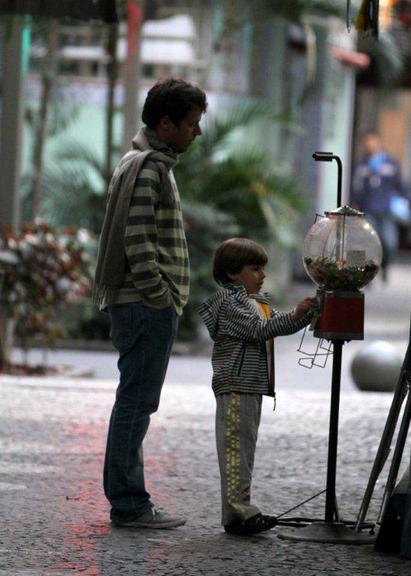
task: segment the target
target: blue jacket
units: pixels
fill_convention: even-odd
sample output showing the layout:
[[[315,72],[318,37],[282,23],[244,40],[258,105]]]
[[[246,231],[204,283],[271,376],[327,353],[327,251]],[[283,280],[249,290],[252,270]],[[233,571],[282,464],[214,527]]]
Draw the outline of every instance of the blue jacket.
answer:
[[[354,167],[351,194],[351,202],[357,204],[362,212],[374,215],[390,214],[390,203],[393,196],[401,196],[408,197],[407,193],[403,184],[399,166],[395,159],[385,152],[384,152],[369,157],[365,157]]]

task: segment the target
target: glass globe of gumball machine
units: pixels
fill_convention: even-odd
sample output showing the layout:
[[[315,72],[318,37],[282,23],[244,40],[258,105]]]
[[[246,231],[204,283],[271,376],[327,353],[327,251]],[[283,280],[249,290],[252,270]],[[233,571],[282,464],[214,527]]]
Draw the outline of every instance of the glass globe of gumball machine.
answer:
[[[339,517],[336,494],[336,478],[339,408],[343,343],[352,340],[362,340],[364,336],[364,295],[361,291],[378,273],[382,258],[382,249],[379,237],[362,213],[348,206],[341,207],[342,185],[342,164],[339,156],[326,152],[316,152],[313,156],[316,161],[336,161],[338,166],[337,210],[327,212],[314,223],[306,235],[303,246],[303,261],[306,272],[317,286],[319,309],[311,324],[315,337],[329,341],[333,357],[327,467],[325,514],[324,520],[303,519],[310,523],[305,526],[297,525],[297,529],[292,529],[279,534],[280,538],[289,540],[349,544],[370,544],[375,537],[360,531],[366,526],[357,524],[355,532],[349,522],[343,522]]]
[[[348,206],[344,206],[332,212],[326,212],[310,229],[303,244],[303,261],[306,272],[318,287],[317,293],[320,305],[320,312],[313,325],[314,336],[330,340],[362,340],[364,336],[364,295],[361,291],[377,274],[380,268],[382,257],[382,249],[380,240],[375,230],[367,221],[362,213]]]

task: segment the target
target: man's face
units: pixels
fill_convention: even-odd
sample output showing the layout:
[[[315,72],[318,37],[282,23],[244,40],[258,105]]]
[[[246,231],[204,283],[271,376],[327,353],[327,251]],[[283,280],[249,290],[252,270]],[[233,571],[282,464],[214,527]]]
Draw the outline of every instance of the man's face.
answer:
[[[382,148],[382,144],[380,138],[375,134],[371,133],[365,135],[362,142],[364,151],[367,156],[371,156],[380,152]]]
[[[199,124],[203,113],[199,107],[194,106],[181,121],[178,126],[174,124],[169,120],[166,136],[164,140],[175,152],[180,153],[185,152],[192,143],[196,137],[202,134],[202,132]]]

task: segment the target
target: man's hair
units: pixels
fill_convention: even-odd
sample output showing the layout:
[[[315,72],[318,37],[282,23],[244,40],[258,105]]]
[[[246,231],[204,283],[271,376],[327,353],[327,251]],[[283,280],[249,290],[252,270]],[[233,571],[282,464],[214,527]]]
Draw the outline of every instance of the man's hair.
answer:
[[[150,129],[155,129],[162,117],[168,116],[174,125],[178,126],[181,121],[194,106],[199,107],[203,113],[207,108],[207,101],[205,93],[199,88],[181,79],[169,77],[158,81],[148,92],[144,105],[142,113],[142,120]]]
[[[380,139],[381,138],[380,135],[376,129],[371,129],[373,128],[362,131],[360,134],[360,138],[363,139],[368,136],[372,136],[376,137]]]
[[[243,238],[231,238],[226,240],[218,246],[214,256],[213,269],[213,276],[217,283],[222,285],[232,282],[227,274],[236,274],[240,273],[244,266],[250,266],[252,265],[263,266],[267,265],[268,257],[264,247],[249,239]]]

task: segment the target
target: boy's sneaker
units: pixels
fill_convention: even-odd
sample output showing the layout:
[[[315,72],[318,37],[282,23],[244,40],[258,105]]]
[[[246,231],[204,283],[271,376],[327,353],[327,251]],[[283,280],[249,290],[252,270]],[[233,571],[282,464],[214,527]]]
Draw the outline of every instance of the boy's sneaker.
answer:
[[[185,518],[176,516],[171,516],[164,512],[160,511],[153,507],[151,510],[139,516],[132,518],[122,519],[112,514],[112,522],[117,526],[123,527],[138,528],[163,529],[170,529],[184,525],[186,522]]]
[[[254,534],[271,529],[277,524],[277,518],[274,516],[264,515],[260,513],[245,520],[236,519],[224,526],[224,529],[227,533],[245,536],[247,535]]]

